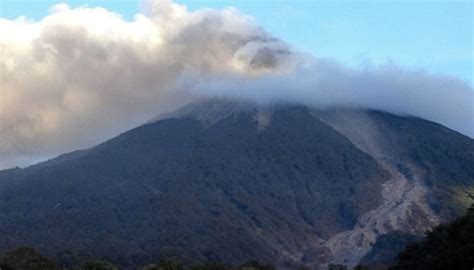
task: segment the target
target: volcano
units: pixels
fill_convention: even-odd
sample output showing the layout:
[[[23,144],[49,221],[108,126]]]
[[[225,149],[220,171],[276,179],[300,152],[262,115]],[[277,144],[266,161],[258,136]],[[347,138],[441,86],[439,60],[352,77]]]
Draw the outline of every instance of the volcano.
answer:
[[[92,257],[107,259],[127,269],[133,269],[161,258],[176,258],[187,264],[209,262],[238,264],[251,259],[291,269],[301,266],[316,268],[333,263],[353,266],[359,263],[389,263],[407,240],[418,237],[434,226],[458,216],[474,201],[474,140],[436,123],[410,116],[395,115],[386,112],[353,108],[333,108],[319,109],[292,103],[258,104],[248,101],[228,99],[209,99],[190,104],[174,112],[161,115],[149,122],[92,148],[69,153],[30,167],[0,171],[0,252],[19,246],[31,246],[57,259],[64,265],[72,265]]]

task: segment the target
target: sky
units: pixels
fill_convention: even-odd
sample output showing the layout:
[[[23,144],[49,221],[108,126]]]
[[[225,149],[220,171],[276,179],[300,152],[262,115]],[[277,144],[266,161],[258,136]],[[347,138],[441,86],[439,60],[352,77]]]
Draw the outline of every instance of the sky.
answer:
[[[417,0],[379,1],[329,1],[325,0],[319,1],[299,0],[295,1],[241,0],[234,1],[226,0],[199,1],[193,0],[178,0],[177,3],[185,4],[190,9],[235,7],[245,14],[253,17],[257,23],[275,36],[287,42],[297,50],[308,52],[315,56],[331,58],[353,67],[394,62],[406,68],[456,76],[473,84],[473,63],[474,55],[473,38],[474,34],[473,25],[473,1],[440,0],[434,1]],[[119,13],[127,20],[132,20],[134,15],[140,11],[140,4],[135,0],[116,0],[112,1],[96,0],[71,0],[67,1],[47,0],[1,0],[1,17],[12,19],[23,16],[37,20],[47,15],[50,7],[59,2],[69,3],[72,7],[83,6],[100,6]]]
[[[474,91],[472,85],[472,6],[471,2],[382,1],[372,2],[286,1],[179,1],[163,0],[122,1],[70,1],[64,4],[53,1],[22,1],[1,0],[0,32],[0,169],[33,164],[70,151],[91,147],[150,120],[160,114],[174,110],[187,103],[210,97],[243,98],[258,103],[295,102],[314,107],[348,106],[387,111],[395,114],[416,116],[436,122],[474,138]]]

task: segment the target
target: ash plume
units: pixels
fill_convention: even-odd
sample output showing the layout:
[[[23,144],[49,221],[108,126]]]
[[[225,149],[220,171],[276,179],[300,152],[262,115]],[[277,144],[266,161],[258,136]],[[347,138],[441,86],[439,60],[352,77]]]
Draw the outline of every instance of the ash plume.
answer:
[[[291,46],[259,27],[252,19],[233,8],[190,11],[184,6],[168,1],[149,1],[142,2],[143,10],[130,21],[123,19],[120,14],[101,8],[80,7],[72,8],[65,4],[52,6],[50,14],[37,22],[23,17],[14,20],[0,19],[1,74],[0,87],[0,168],[26,165],[75,149],[89,147],[147,121],[156,115],[204,97],[221,96],[250,99],[262,103],[289,101],[320,107],[353,106],[383,110],[400,114],[414,115],[438,122],[472,137],[474,133],[474,90],[465,82],[455,78],[405,70],[395,65],[379,66],[362,69],[350,69],[328,59],[314,57],[294,50]]]

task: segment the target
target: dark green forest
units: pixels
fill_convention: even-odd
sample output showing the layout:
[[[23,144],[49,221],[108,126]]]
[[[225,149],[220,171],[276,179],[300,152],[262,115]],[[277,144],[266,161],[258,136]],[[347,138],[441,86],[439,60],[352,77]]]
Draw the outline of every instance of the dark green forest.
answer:
[[[431,231],[426,233],[426,235],[421,241],[408,245],[398,256],[393,266],[370,266],[359,265],[353,269],[360,270],[384,269],[395,270],[443,270],[447,269],[466,270],[471,270],[474,266],[474,206],[471,206],[465,215],[448,224],[443,224],[436,227]],[[0,270],[56,270],[65,269],[53,260],[39,254],[35,249],[28,247],[21,247],[6,253],[0,257]],[[238,267],[215,263],[192,266],[185,266],[177,261],[167,260],[163,260],[155,264],[150,264],[141,268],[143,270],[276,270],[274,266],[259,263],[255,261],[248,262]],[[118,270],[118,267],[109,262],[101,260],[93,260],[79,266],[73,267],[72,270]],[[329,269],[336,270],[344,270],[349,268],[341,265],[330,265]],[[302,266],[301,270],[306,269]]]
[[[474,267],[474,206],[471,206],[465,215],[448,224],[440,225],[435,228],[430,232],[427,233],[425,238],[420,242],[410,245],[402,252],[398,255],[396,265],[390,269],[393,270],[445,270],[443,269],[472,270]]]

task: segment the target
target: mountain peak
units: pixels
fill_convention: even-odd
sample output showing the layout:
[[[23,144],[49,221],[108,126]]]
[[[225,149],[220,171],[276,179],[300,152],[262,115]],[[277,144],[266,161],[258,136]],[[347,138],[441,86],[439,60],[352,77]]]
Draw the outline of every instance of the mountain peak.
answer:
[[[250,100],[231,98],[212,98],[202,99],[188,104],[174,111],[161,114],[149,121],[148,124],[167,119],[194,119],[202,122],[204,126],[208,127],[224,119],[243,113],[251,114],[254,120],[257,121],[259,129],[263,129],[270,123],[272,111],[276,105],[260,104]]]

